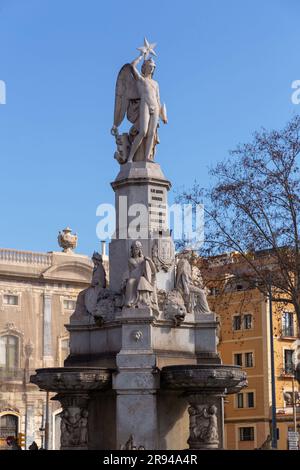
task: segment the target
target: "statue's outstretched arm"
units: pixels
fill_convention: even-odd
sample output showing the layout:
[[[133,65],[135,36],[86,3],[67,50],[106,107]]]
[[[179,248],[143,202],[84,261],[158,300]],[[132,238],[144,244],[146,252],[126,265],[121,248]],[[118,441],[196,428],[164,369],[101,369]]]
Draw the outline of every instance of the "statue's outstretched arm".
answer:
[[[135,60],[131,62],[133,74],[135,79],[141,79],[142,77],[142,76],[139,71],[137,67],[137,65],[141,60],[143,57],[143,55],[141,53]]]

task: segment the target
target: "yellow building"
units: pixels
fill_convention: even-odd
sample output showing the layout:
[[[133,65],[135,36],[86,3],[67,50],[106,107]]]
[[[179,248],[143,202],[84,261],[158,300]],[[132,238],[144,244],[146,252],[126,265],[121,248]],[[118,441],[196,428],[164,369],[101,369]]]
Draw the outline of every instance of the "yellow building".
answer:
[[[269,307],[269,301],[257,288],[249,288],[246,283],[237,281],[230,276],[220,289],[213,288],[209,298],[211,307],[219,316],[221,325],[220,334],[219,350],[223,363],[240,365],[247,374],[248,378],[248,386],[238,394],[227,396],[225,404],[225,444],[227,449],[235,449],[246,450],[258,448],[266,441],[271,432],[271,419],[272,413],[270,334]],[[293,378],[293,353],[296,346],[297,334],[296,316],[291,307],[279,305],[273,302],[272,307],[275,370],[276,406],[278,449],[284,450],[288,449],[288,431],[294,431],[293,410],[293,396],[296,404],[299,397],[298,384]],[[300,408],[297,408],[299,412],[298,420],[300,424]]]

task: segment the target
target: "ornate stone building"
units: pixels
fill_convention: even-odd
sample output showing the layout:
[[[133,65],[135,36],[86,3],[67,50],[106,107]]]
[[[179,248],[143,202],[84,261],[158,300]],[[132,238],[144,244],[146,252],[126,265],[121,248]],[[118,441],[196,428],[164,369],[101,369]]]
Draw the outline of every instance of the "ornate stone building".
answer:
[[[0,249],[0,439],[1,448],[6,448],[6,436],[24,433],[26,441],[26,449],[34,440],[39,445],[55,448],[55,441],[59,440],[59,403],[50,400],[52,395],[48,395],[29,382],[30,375],[37,368],[64,365],[64,359],[69,355],[69,337],[64,325],[69,322],[69,317],[73,313],[78,293],[90,284],[93,264],[88,256],[76,254],[69,249],[66,242],[62,245],[64,252],[39,253],[9,249]],[[104,255],[104,263],[108,264]]]

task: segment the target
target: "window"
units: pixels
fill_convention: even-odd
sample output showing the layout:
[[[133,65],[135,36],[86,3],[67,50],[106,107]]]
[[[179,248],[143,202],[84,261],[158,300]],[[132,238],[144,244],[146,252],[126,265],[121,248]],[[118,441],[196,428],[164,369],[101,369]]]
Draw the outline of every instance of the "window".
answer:
[[[19,345],[19,341],[16,336],[8,335],[0,337],[0,367],[10,369],[18,367]]]
[[[253,318],[252,314],[246,314],[244,315],[234,315],[233,318],[233,330],[236,331],[243,329],[251,329],[252,327],[252,322]]]
[[[18,296],[16,295],[5,294],[4,296],[3,294],[3,303],[6,305],[18,305]]]
[[[240,441],[254,441],[254,427],[243,427],[239,428],[240,437]]]
[[[234,365],[240,366],[242,367],[249,368],[254,367],[254,353],[252,352],[248,352],[244,353],[238,353],[234,354]]]
[[[285,336],[289,337],[293,337],[294,335],[294,314],[291,312],[284,312],[282,316],[282,336],[285,337]]]
[[[293,406],[293,393],[288,391],[285,391],[283,394],[284,399],[286,407],[287,406]]]
[[[242,360],[242,354],[240,353],[236,354],[234,354],[234,365],[241,366],[243,365]]]
[[[286,406],[293,406],[294,401],[297,407],[298,405],[299,407],[300,393],[299,391],[294,392],[294,396],[292,391],[285,391],[283,394],[283,396],[285,403]]]
[[[244,406],[244,398],[243,393],[238,393],[237,396],[237,407],[239,408],[243,408]]]
[[[233,328],[235,331],[240,330],[241,330],[241,316],[239,315],[235,315],[233,318]]]
[[[76,301],[75,300],[65,299],[64,302],[64,309],[69,310],[75,310],[76,305]]]
[[[251,352],[247,352],[249,353],[245,353],[245,366],[246,368],[250,368],[253,367],[253,353]]]
[[[250,408],[254,408],[254,392],[246,392],[248,393],[242,392],[244,393],[238,393],[236,398],[237,408],[245,408],[243,407]]]
[[[293,354],[294,352],[295,351],[286,349],[285,351],[284,349],[284,373],[288,374],[292,374],[294,370],[293,359]]]
[[[252,314],[245,314],[244,317],[244,329],[251,329],[252,327]]]
[[[254,408],[254,392],[247,392],[247,407],[250,408]]]

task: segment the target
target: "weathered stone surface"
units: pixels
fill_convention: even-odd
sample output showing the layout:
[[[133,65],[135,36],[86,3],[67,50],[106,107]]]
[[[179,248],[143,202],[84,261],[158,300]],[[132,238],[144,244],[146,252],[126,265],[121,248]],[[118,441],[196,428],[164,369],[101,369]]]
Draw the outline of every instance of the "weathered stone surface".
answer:
[[[230,366],[219,364],[201,364],[197,365],[171,366],[162,369],[161,378],[162,387],[170,389],[180,389],[188,392],[201,391],[207,394],[217,392],[225,394],[238,392],[242,388],[247,386],[247,382],[246,373],[238,366]]]
[[[182,390],[189,404],[189,429],[190,433],[187,441],[190,449],[215,449],[223,447],[224,437],[223,399],[226,394],[235,393],[239,391],[247,385],[246,374],[237,366],[231,366],[212,364],[201,364],[197,365],[171,366],[162,369],[161,376],[161,386],[166,389]]]
[[[36,384],[43,390],[58,392],[53,399],[59,401],[63,409],[61,424],[61,450],[88,450],[88,415],[89,417],[88,405],[92,394],[106,389],[111,386],[111,375],[112,371],[108,369],[91,368],[58,368],[38,369],[35,375],[31,376],[31,382]]]
[[[62,367],[64,368],[49,368],[37,369],[36,374],[30,377],[30,381],[40,387],[40,389],[59,393],[87,392],[104,389],[109,387],[111,383],[111,370],[107,369],[71,367],[73,368]]]

